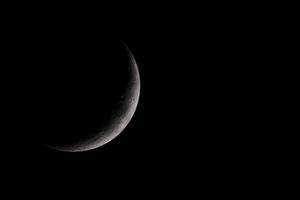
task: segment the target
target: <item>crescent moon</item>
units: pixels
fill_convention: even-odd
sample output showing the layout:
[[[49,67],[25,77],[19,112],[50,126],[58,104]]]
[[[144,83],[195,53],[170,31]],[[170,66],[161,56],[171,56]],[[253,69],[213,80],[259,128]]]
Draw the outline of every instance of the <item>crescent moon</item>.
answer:
[[[95,149],[102,146],[106,144],[118,136],[126,127],[131,120],[136,110],[138,104],[140,93],[140,77],[138,67],[135,59],[132,53],[126,45],[124,44],[128,54],[130,71],[129,77],[130,77],[129,81],[124,97],[122,104],[120,109],[113,114],[113,120],[108,124],[104,127],[100,129],[98,133],[85,140],[72,144],[61,146],[57,146],[49,145],[45,144],[46,147],[56,150],[67,152],[81,152],[90,150]]]

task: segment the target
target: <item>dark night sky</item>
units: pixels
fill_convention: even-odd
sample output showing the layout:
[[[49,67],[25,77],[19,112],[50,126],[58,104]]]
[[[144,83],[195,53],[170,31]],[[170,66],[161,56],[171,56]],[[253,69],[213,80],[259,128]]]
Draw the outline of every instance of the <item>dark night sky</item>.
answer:
[[[131,35],[127,34],[115,39],[121,39],[128,45],[136,59],[140,71],[141,81],[141,94],[139,104],[135,114],[129,125],[116,139],[102,147],[89,152],[77,153],[66,153],[58,152],[37,146],[32,138],[32,130],[36,131],[35,127],[38,126],[42,135],[44,127],[34,122],[39,122],[39,116],[33,115],[41,109],[35,99],[38,95],[31,90],[23,91],[27,82],[39,76],[36,72],[21,69],[22,73],[17,72],[18,79],[12,87],[17,87],[17,91],[22,93],[22,97],[15,99],[14,115],[10,116],[13,121],[8,138],[12,143],[16,143],[15,148],[8,147],[6,157],[17,171],[27,178],[30,174],[36,177],[44,177],[48,179],[58,179],[64,177],[84,179],[88,177],[95,179],[110,181],[110,177],[122,177],[126,179],[139,179],[143,176],[150,178],[152,173],[162,173],[166,176],[171,176],[170,168],[177,168],[183,164],[189,165],[189,156],[194,157],[189,152],[194,147],[187,144],[191,142],[190,124],[195,120],[193,115],[186,115],[190,111],[189,100],[190,92],[197,92],[190,87],[187,81],[189,68],[196,67],[187,65],[187,50],[180,41],[168,35],[156,36],[145,30]],[[26,98],[26,103],[22,102],[22,98]],[[23,170],[17,170],[20,165]],[[39,69],[42,74],[44,69]],[[21,94],[13,94],[19,96]]]
[[[36,127],[35,123],[39,116],[33,116],[39,109],[35,102],[36,94],[28,92],[28,82],[39,76],[37,71],[27,71],[29,64],[23,64],[28,54],[26,45],[37,44],[43,46],[43,40],[39,38],[39,33],[29,31],[19,37],[18,32],[8,33],[10,39],[7,46],[6,57],[11,68],[5,69],[5,78],[7,86],[3,93],[10,95],[5,95],[5,129],[7,133],[2,141],[3,157],[5,161],[4,167],[15,176],[23,180],[33,179],[36,183],[60,185],[63,191],[66,185],[84,185],[92,190],[98,187],[104,190],[133,182],[141,187],[146,184],[148,189],[151,181],[155,184],[151,186],[162,190],[166,189],[163,185],[174,185],[174,187],[192,180],[198,180],[198,174],[205,181],[206,186],[212,184],[214,178],[224,175],[231,158],[234,149],[230,144],[234,143],[240,124],[231,129],[233,117],[230,113],[231,104],[235,104],[236,99],[231,100],[233,82],[229,78],[234,72],[234,67],[224,68],[238,64],[238,60],[232,61],[230,43],[225,34],[219,35],[227,28],[217,24],[202,20],[196,25],[195,20],[182,22],[177,18],[170,21],[154,21],[159,23],[152,23],[133,21],[137,28],[135,29],[127,23],[123,24],[122,30],[109,38],[113,40],[122,40],[127,44],[135,57],[141,75],[141,96],[136,112],[128,126],[119,136],[109,143],[97,149],[88,152],[76,153],[66,153],[54,151],[38,146],[32,136],[32,127]],[[91,37],[100,37],[105,40],[108,34],[104,36],[102,29],[94,27],[90,36],[88,30],[81,34]],[[92,185],[90,181],[94,181],[99,185]],[[63,27],[69,31],[70,27]]]

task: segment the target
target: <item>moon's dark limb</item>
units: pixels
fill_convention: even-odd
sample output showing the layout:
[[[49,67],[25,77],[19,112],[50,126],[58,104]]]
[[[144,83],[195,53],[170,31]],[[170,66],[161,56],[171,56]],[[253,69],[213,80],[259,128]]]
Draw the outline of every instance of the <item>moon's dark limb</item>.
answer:
[[[86,151],[97,148],[109,142],[121,133],[130,121],[134,114],[138,103],[140,92],[140,78],[138,68],[134,57],[128,48],[122,44],[118,44],[112,46],[107,49],[102,47],[103,50],[100,50],[99,63],[94,61],[89,63],[85,60],[80,64],[85,65],[95,65],[89,70],[85,69],[76,73],[68,72],[62,78],[62,80],[66,79],[67,83],[60,84],[63,88],[60,87],[58,91],[54,91],[53,95],[47,94],[50,98],[57,97],[48,103],[49,111],[53,117],[47,121],[47,126],[43,127],[42,140],[43,144],[50,148],[62,151],[71,152],[77,152]],[[95,60],[96,55],[89,55],[91,59]]]

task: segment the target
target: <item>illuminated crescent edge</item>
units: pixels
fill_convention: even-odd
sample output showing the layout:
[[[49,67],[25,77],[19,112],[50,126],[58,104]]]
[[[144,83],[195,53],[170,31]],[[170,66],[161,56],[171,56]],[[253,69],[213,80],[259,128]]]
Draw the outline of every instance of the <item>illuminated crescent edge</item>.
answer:
[[[134,114],[138,104],[140,93],[140,77],[138,67],[135,59],[128,47],[125,45],[129,55],[130,61],[129,65],[134,67],[131,73],[132,77],[129,84],[127,89],[125,101],[126,105],[126,109],[121,115],[117,116],[113,121],[106,129],[101,131],[90,138],[83,141],[71,145],[67,145],[63,147],[59,146],[44,145],[52,149],[67,152],[81,152],[90,150],[95,149],[106,144],[112,140],[120,134],[126,127],[131,120]]]

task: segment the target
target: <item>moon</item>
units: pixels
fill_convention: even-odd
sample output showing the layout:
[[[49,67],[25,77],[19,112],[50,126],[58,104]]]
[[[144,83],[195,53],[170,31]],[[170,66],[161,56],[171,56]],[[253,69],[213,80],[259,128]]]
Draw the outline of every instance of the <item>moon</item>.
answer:
[[[92,89],[75,89],[75,95],[66,99],[64,104],[70,107],[64,118],[59,109],[57,112],[64,127],[69,127],[62,130],[57,130],[61,127],[52,128],[50,135],[56,135],[50,140],[45,140],[43,145],[51,149],[66,152],[80,152],[87,151],[98,148],[108,143],[118,136],[126,127],[131,120],[136,110],[138,104],[140,93],[140,75],[136,61],[132,53],[126,45],[123,43],[118,47],[124,56],[123,63],[114,61],[118,59],[122,61],[122,58],[113,58],[107,59],[106,65],[113,69],[108,69],[111,73],[115,70],[114,74],[118,74],[118,77],[123,76],[127,78],[120,82],[118,78],[114,79],[115,75],[106,78],[106,73],[101,70],[100,77],[97,77],[97,70],[89,73],[88,75],[92,74],[92,77],[84,79],[84,83],[91,81]],[[75,85],[69,80],[70,84],[64,91],[68,91],[69,86],[77,88],[81,88],[82,84]],[[85,111],[78,111],[83,104]],[[83,123],[79,128],[75,128],[79,123]],[[114,82],[113,86],[109,87],[112,84],[107,82]],[[89,92],[96,93],[90,96]],[[111,54],[113,54],[113,48],[111,47]],[[63,137],[63,141],[60,141],[60,137]],[[77,75],[76,81],[80,80]],[[59,101],[64,98],[60,96]],[[115,98],[108,98],[109,95]],[[85,63],[85,65],[95,63]],[[69,102],[73,102],[71,107]],[[117,71],[121,69],[122,73]],[[114,88],[122,88],[117,90]],[[84,98],[84,102],[80,101]]]

